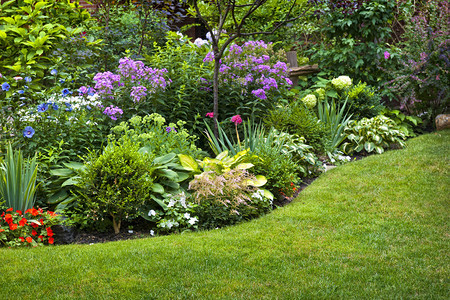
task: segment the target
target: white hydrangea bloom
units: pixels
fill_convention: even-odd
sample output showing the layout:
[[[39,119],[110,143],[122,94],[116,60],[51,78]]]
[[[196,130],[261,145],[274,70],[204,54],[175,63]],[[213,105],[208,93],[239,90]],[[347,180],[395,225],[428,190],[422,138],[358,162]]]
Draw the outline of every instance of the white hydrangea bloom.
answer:
[[[331,82],[334,87],[339,90],[341,90],[352,85],[352,79],[348,76],[339,76],[338,78],[334,78]]]
[[[306,105],[306,107],[310,108],[314,108],[316,105],[317,104],[317,100],[316,96],[312,94],[309,94],[300,100]]]
[[[189,222],[189,224],[193,225],[199,220],[195,217],[191,218],[190,218],[188,222]]]
[[[148,216],[156,216],[156,212],[154,210],[150,210],[148,214]]]
[[[209,41],[208,40],[204,40],[201,38],[197,38],[194,42],[195,45],[200,48],[204,45],[210,44],[209,43]]]
[[[190,214],[189,213],[185,213],[184,216],[184,218],[189,219],[190,219]]]

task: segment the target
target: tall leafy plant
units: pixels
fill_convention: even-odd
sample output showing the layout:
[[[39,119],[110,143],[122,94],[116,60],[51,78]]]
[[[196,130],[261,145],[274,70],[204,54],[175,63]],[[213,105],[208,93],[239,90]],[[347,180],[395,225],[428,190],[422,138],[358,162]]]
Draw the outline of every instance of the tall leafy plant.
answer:
[[[36,181],[38,168],[36,162],[36,156],[32,159],[28,161],[24,160],[20,150],[14,151],[13,150],[11,145],[9,145],[7,151],[5,159],[0,166],[0,199],[6,201],[6,207],[12,207],[16,210],[20,210],[23,212],[33,207],[35,200],[35,195],[37,188]]]

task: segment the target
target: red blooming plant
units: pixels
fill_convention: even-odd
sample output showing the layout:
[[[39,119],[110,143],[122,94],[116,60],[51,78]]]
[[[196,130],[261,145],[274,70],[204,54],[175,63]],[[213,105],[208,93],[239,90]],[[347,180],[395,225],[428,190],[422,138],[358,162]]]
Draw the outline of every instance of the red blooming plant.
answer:
[[[0,242],[7,247],[32,247],[41,246],[54,243],[53,232],[51,228],[53,225],[61,224],[60,216],[51,211],[45,211],[40,208],[38,209],[32,208],[23,212],[19,210],[14,211],[13,208],[8,208],[0,214]]]

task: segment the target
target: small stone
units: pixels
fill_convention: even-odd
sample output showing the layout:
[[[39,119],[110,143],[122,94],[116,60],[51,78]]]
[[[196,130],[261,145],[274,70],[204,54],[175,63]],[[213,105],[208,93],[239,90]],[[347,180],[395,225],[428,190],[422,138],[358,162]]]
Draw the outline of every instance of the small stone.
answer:
[[[439,114],[441,115],[437,115],[435,119],[436,129],[438,130],[442,130],[450,128],[450,114]]]

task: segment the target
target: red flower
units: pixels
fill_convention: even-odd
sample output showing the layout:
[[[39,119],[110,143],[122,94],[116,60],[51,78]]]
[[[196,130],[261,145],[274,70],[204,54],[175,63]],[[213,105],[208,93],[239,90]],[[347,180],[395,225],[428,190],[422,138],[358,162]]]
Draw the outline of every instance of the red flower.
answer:
[[[33,236],[37,235],[37,231],[36,230],[32,230],[32,234]]]
[[[13,208],[10,208],[5,211],[7,212],[13,211]]]
[[[40,235],[37,237],[42,240],[44,239],[44,236]]]
[[[26,240],[29,244],[30,243],[34,240],[30,237],[27,237]]]
[[[22,241],[20,242],[25,242],[25,238],[24,237],[20,237],[18,238]]]
[[[34,208],[30,208],[32,209],[27,209],[29,210],[25,211],[25,213],[29,213],[33,215],[33,216],[37,216],[39,213],[40,212],[36,209]]]
[[[39,221],[41,224],[42,225],[44,225],[44,220],[41,218]]]
[[[14,230],[17,229],[18,225],[16,224],[10,224],[10,230]]]
[[[53,244],[54,242],[54,238],[50,237],[48,241],[49,244]]]
[[[208,112],[206,115],[207,117],[214,118],[214,113],[212,112]]]
[[[38,211],[39,213],[43,213],[43,212],[42,208],[39,208]]]
[[[22,211],[18,210],[15,211],[20,215],[22,215]]]
[[[27,219],[26,218],[22,218],[19,222],[19,226],[23,226],[27,224]]]
[[[35,228],[39,227],[39,225],[33,222],[32,221],[31,225],[34,229]]]
[[[56,214],[55,213],[51,211],[47,211],[47,214],[51,216],[55,216]]]
[[[12,221],[12,215],[10,214],[6,214],[6,215],[4,219],[7,223],[11,225]]]
[[[4,229],[0,229],[0,233],[6,230],[4,230]]]
[[[50,237],[52,237],[54,235],[52,230],[49,226],[46,230],[47,231],[47,235]]]
[[[1,215],[1,217],[4,217],[5,213],[4,211]]]

